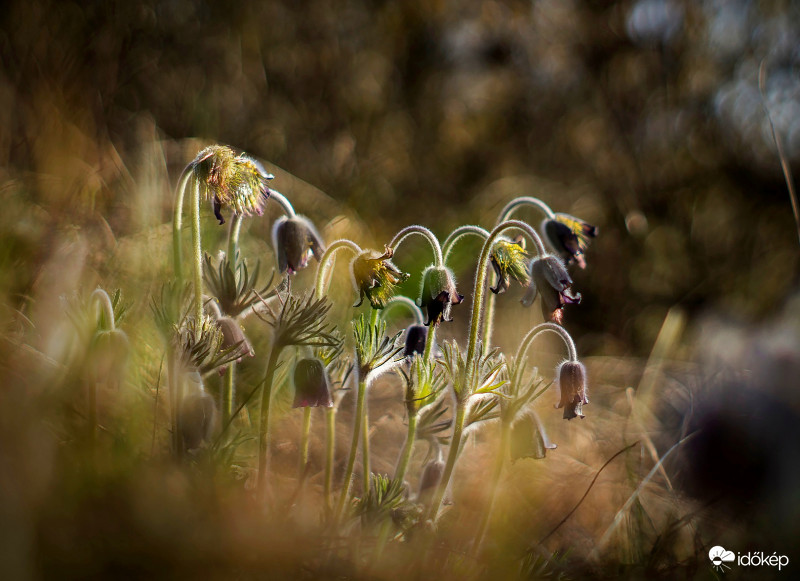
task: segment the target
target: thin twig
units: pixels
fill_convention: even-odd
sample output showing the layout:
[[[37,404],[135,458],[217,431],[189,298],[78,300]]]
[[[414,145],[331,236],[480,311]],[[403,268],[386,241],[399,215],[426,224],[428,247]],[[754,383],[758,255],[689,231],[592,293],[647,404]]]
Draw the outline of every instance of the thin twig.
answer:
[[[155,397],[154,408],[154,416],[152,433],[151,450],[151,457],[153,453],[155,446],[156,430],[158,407],[159,395],[160,383],[165,355],[161,359],[157,381]]]

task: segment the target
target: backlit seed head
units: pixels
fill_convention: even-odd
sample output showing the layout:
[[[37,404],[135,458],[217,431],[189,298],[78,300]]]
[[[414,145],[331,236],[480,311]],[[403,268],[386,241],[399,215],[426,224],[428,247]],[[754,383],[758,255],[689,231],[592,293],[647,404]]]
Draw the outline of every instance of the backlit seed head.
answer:
[[[369,300],[373,309],[383,309],[389,300],[394,296],[397,285],[408,279],[409,275],[402,272],[390,262],[394,251],[386,246],[384,254],[376,256],[377,252],[368,250],[361,253],[351,262],[351,274],[355,292],[359,293],[359,301],[353,306],[357,307],[361,305],[365,296]]]
[[[510,279],[513,278],[523,286],[527,286],[530,280],[527,260],[528,254],[524,251],[524,238],[520,237],[512,242],[505,239],[498,240],[494,245],[491,255],[491,264],[497,277],[497,285],[489,288],[494,294],[500,294],[506,291],[510,285]]]

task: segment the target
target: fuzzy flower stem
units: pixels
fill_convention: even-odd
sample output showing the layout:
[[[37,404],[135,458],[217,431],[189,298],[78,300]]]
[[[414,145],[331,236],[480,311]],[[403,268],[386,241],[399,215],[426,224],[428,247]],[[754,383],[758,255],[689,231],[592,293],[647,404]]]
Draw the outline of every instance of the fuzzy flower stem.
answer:
[[[498,225],[510,219],[510,217],[517,208],[527,205],[534,206],[543,212],[548,219],[555,219],[555,214],[550,207],[541,200],[534,197],[523,196],[511,200],[501,211],[498,216],[497,226]]]
[[[235,272],[235,262],[238,248],[241,229],[243,218],[243,214],[235,214],[231,222],[229,232],[227,252],[231,267]]]
[[[395,472],[394,479],[402,481],[408,468],[413,451],[416,435],[416,431],[418,420],[418,413],[409,414],[406,441],[399,457]]]
[[[358,450],[359,438],[361,434],[363,417],[363,410],[365,406],[367,385],[364,378],[359,378],[357,395],[356,408],[354,417],[355,423],[353,427],[353,436],[342,488],[335,513],[335,520],[339,521],[349,497],[351,482]]]
[[[388,313],[393,307],[402,306],[406,306],[413,316],[415,324],[420,325],[424,323],[423,313],[414,301],[407,297],[403,296],[395,296],[387,301],[386,306],[381,312],[380,316],[382,320],[385,320]]]
[[[302,487],[306,474],[306,468],[308,464],[309,452],[309,439],[311,424],[311,415],[312,407],[308,406],[303,408],[303,418],[301,438],[299,470],[299,481]]]
[[[470,234],[479,236],[485,240],[489,237],[490,233],[482,227],[471,225],[464,225],[457,228],[450,233],[443,243],[444,261],[446,263],[450,253],[457,242],[463,237]]]
[[[465,422],[468,409],[468,398],[462,398],[457,402],[454,423],[454,430],[444,470],[440,482],[433,495],[426,518],[435,521],[437,517],[441,503],[453,472],[461,447]]]
[[[282,194],[274,189],[270,188],[269,191],[270,195],[269,198],[277,202],[281,207],[284,213],[288,218],[292,218],[296,216],[296,213],[290,201]]]
[[[259,453],[258,458],[257,493],[261,499],[266,499],[268,491],[268,481],[270,442],[270,415],[273,377],[276,369],[282,346],[275,344],[272,348],[265,373],[262,395],[259,434]]]
[[[181,239],[182,215],[185,192],[192,174],[192,167],[191,164],[185,168],[180,176],[175,196],[175,203],[173,211],[173,264],[176,278],[181,282],[183,277],[182,268],[182,243]]]
[[[194,180],[193,196],[191,208],[192,228],[193,264],[193,282],[194,290],[193,313],[195,317],[196,324],[195,331],[196,337],[198,340],[202,331],[203,309],[203,267],[201,237],[200,210],[200,185],[198,181]]]
[[[109,331],[115,331],[115,324],[113,308],[110,298],[107,292],[100,288],[98,288],[91,294],[90,299],[96,303],[99,310],[103,315]]]
[[[515,357],[515,361],[519,361],[536,337],[548,331],[559,335],[567,347],[569,360],[574,362],[578,361],[577,352],[576,347],[573,340],[567,331],[561,326],[557,324],[549,322],[545,322],[533,327],[525,336],[521,342]]]
[[[232,361],[228,365],[227,369],[225,373],[222,397],[222,419],[224,423],[228,422],[231,417],[233,406],[233,402],[235,390],[235,372],[236,362]]]
[[[325,505],[328,509],[332,509],[332,494],[333,466],[335,458],[335,435],[336,407],[325,408],[326,428],[326,458],[324,478],[324,489]]]
[[[436,237],[431,230],[419,225],[410,225],[399,231],[388,245],[392,250],[396,249],[404,239],[414,234],[422,235],[428,240],[433,250],[435,263],[438,268],[444,265],[441,245]]]
[[[324,295],[326,288],[326,277],[328,272],[331,267],[335,253],[343,249],[347,249],[356,255],[360,254],[362,250],[357,244],[347,239],[340,239],[330,244],[321,258],[317,269],[315,287],[315,296],[318,300]]]
[[[365,394],[365,401],[362,410],[363,417],[361,422],[362,434],[362,462],[363,498],[367,497],[370,487],[370,473],[371,475],[370,464],[369,427],[368,401],[367,403]],[[370,325],[375,329],[378,325],[380,311],[372,308],[370,316]],[[365,376],[366,385],[369,385],[369,379]]]

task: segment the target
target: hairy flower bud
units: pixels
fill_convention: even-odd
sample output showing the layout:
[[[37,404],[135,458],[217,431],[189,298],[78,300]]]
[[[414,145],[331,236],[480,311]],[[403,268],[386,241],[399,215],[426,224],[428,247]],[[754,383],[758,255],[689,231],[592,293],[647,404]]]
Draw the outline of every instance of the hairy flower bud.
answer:
[[[566,304],[576,304],[580,302],[581,294],[573,295],[571,290],[572,280],[567,271],[563,262],[558,257],[551,255],[535,258],[531,264],[530,274],[531,280],[528,290],[521,301],[524,307],[529,307],[535,300],[537,295],[541,295],[541,303],[543,315],[546,320],[561,324],[563,319],[563,309]]]
[[[443,321],[452,321],[450,314],[451,306],[460,304],[465,297],[457,292],[455,280],[451,271],[443,266],[430,266],[423,271],[421,296],[418,305],[427,309],[427,319],[426,326],[432,325],[437,326]]]
[[[376,252],[369,250],[360,253],[351,264],[351,273],[354,290],[359,293],[359,301],[353,306],[360,307],[366,295],[373,309],[383,309],[394,294],[396,286],[408,279],[409,275],[402,272],[390,262],[393,252],[392,248],[386,247],[383,255],[375,256]]]
[[[500,294],[509,289],[511,277],[524,286],[528,285],[530,280],[528,272],[529,268],[526,261],[527,255],[524,248],[524,239],[520,237],[512,242],[502,238],[494,244],[491,255],[491,264],[497,277],[497,285],[489,289],[496,294]]]
[[[424,354],[428,331],[427,327],[420,325],[410,325],[406,332],[404,353],[403,353],[404,357],[412,357],[416,353],[421,355]]]
[[[568,265],[575,263],[581,268],[585,268],[584,253],[589,244],[591,238],[597,237],[598,232],[597,228],[571,215],[559,213],[552,218],[544,221],[541,228],[545,237],[556,252]]]
[[[333,407],[333,402],[328,375],[321,361],[309,358],[298,361],[294,370],[294,380],[295,394],[293,408],[304,407]]]
[[[246,356],[254,357],[254,351],[241,326],[233,319],[229,317],[220,317],[215,321],[222,333],[222,343],[220,347],[223,350],[230,349],[236,346],[236,350],[241,356],[236,359],[236,363],[241,363],[242,357]],[[221,366],[219,370],[220,375],[224,374],[227,366]]]
[[[272,244],[277,257],[280,273],[288,271],[292,275],[307,266],[309,259],[313,256],[318,262],[324,252],[324,248],[319,235],[313,225],[307,218],[298,215],[290,218],[282,216],[274,223],[272,231]]]
[[[558,383],[560,394],[560,402],[554,407],[559,408],[564,408],[563,418],[569,420],[576,417],[583,417],[582,406],[589,403],[587,395],[586,380],[586,371],[584,365],[577,361],[565,361],[557,368]]]

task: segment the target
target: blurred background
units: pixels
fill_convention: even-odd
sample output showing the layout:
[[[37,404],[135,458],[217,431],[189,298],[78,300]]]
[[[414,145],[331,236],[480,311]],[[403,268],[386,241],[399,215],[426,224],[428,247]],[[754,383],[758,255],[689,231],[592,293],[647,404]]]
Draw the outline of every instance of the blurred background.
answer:
[[[789,199],[763,107],[767,105],[794,170],[800,161],[800,6],[790,1],[704,0],[465,2],[426,1],[238,2],[231,4],[181,1],[69,2],[9,1],[0,18],[0,167],[5,209],[1,265],[7,292],[24,295],[31,287],[37,265],[54,250],[47,244],[58,227],[98,228],[120,240],[169,221],[171,189],[181,169],[201,146],[214,142],[231,144],[316,187],[363,220],[378,248],[401,226],[415,222],[431,227],[441,238],[462,222],[491,226],[504,202],[518,195],[534,195],[599,227],[601,234],[590,249],[589,268],[574,275],[585,304],[569,313],[568,323],[582,339],[581,351],[599,354],[647,354],[668,309],[678,304],[692,316],[710,308],[747,321],[773,314],[797,282],[798,242]],[[141,204],[139,190],[161,178],[165,188]],[[758,70],[762,61],[767,75],[764,99],[758,93]],[[472,280],[472,263],[466,260],[460,278]],[[541,217],[532,211],[520,215],[537,224]]]
[[[800,514],[800,457],[786,445],[797,439],[800,326],[798,231],[765,108],[769,110],[791,169],[800,170],[800,4],[787,0],[535,0],[531,1],[347,0],[294,2],[84,1],[8,0],[0,14],[0,290],[4,331],[0,367],[9,388],[1,392],[0,466],[0,560],[13,558],[23,579],[36,569],[60,578],[62,562],[75,562],[75,579],[105,573],[96,556],[108,549],[125,566],[171,575],[160,559],[185,572],[230,576],[225,551],[261,554],[252,570],[287,559],[281,539],[241,497],[228,498],[212,488],[226,478],[193,480],[171,464],[159,465],[157,430],[161,344],[153,339],[149,299],[170,274],[172,194],[182,168],[208,143],[226,143],[263,160],[276,177],[272,184],[316,223],[328,241],[348,235],[365,247],[382,248],[399,228],[413,222],[429,227],[442,239],[455,227],[468,222],[491,228],[504,204],[516,196],[535,196],[600,228],[589,249],[586,269],[571,272],[584,302],[566,309],[565,324],[589,364],[593,418],[553,427],[560,447],[547,471],[530,462],[513,475],[514,492],[501,501],[511,518],[507,536],[521,545],[540,538],[562,518],[606,459],[648,433],[660,455],[697,428],[704,434],[667,464],[671,477],[702,504],[686,507],[661,480],[645,508],[626,521],[625,562],[639,563],[679,531],[687,537],[681,553],[699,555],[731,529],[763,551],[794,546]],[[97,285],[123,289],[131,308],[125,328],[137,348],[117,416],[108,475],[75,475],[68,423],[81,425],[66,391],[80,382],[57,365],[71,359],[61,296],[91,292]],[[580,524],[549,541],[588,554],[614,514],[653,466],[650,456],[633,453],[597,483],[603,494],[575,515]],[[535,307],[520,317],[517,284],[498,301],[497,345],[510,348],[541,315]],[[268,206],[267,219],[247,221],[242,249],[271,265],[270,225],[278,210]],[[414,298],[430,250],[410,241],[395,262],[413,275],[402,291]],[[478,243],[464,241],[453,262],[462,294],[470,294]],[[400,448],[402,409],[389,387],[379,405],[396,407],[375,438]],[[288,420],[277,454],[294,463],[296,426]],[[218,248],[227,230],[217,227],[209,214],[203,241]],[[486,446],[465,463],[475,479],[489,464]],[[467,304],[440,336],[464,336]],[[553,346],[541,368],[551,370],[563,354]],[[528,208],[516,215],[538,225],[542,217]],[[337,301],[352,301],[349,288],[330,291]],[[133,537],[153,553],[140,560]],[[241,376],[255,381],[261,370],[254,365]],[[552,494],[569,487],[577,496]],[[91,534],[98,546],[81,544]]]

